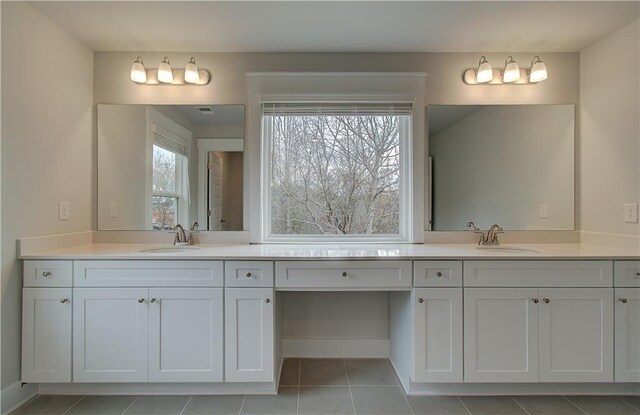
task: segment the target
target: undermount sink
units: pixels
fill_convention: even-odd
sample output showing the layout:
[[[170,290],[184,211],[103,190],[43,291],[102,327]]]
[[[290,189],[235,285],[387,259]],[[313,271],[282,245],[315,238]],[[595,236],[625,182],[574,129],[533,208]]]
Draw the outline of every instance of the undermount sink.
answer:
[[[138,252],[145,253],[178,253],[191,251],[195,251],[200,249],[199,247],[191,246],[174,246],[170,247],[152,248],[141,250]]]
[[[544,251],[540,249],[531,247],[525,247],[503,246],[476,246],[476,249],[489,252],[502,253],[523,254],[527,254],[544,253]]]

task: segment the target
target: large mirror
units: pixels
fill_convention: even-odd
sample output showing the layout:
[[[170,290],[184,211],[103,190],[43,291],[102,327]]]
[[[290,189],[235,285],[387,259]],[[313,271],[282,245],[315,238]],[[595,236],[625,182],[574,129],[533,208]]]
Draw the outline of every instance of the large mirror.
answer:
[[[479,228],[486,229],[496,222],[508,230],[574,230],[574,105],[435,105],[428,108],[429,131],[428,192],[430,196],[427,222],[429,230],[440,231],[465,230],[468,222],[473,221]]]
[[[199,230],[230,231],[243,229],[243,161],[244,139],[244,105],[98,105],[97,129],[98,141],[98,230],[171,230],[179,223],[186,228],[198,221]]]

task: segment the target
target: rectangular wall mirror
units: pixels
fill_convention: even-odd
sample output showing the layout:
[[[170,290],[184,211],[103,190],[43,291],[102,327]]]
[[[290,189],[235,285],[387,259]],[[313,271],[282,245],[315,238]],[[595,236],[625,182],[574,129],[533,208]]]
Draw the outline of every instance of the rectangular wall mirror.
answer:
[[[187,228],[197,221],[200,230],[223,231],[239,231],[243,229],[243,161],[244,139],[244,105],[98,105],[98,230],[172,230],[178,223]]]
[[[574,158],[575,150],[574,105],[432,105],[428,109],[429,135],[428,189],[429,199],[427,217],[428,230],[451,231],[465,230],[468,222],[473,221],[479,228],[486,229],[496,222],[508,230],[574,230]]]

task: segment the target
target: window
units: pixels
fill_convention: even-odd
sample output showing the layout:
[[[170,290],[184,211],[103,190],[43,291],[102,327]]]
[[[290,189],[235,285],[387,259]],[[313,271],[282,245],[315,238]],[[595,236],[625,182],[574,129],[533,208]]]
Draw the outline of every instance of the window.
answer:
[[[410,172],[408,152],[410,148],[411,105],[399,103],[275,103],[262,105],[263,141],[266,152],[264,191],[266,198],[263,221],[267,240],[352,241],[408,241],[409,222],[408,203]]]
[[[185,223],[188,207],[188,161],[184,147],[155,133],[152,158],[152,229],[157,230],[171,230],[180,222]]]

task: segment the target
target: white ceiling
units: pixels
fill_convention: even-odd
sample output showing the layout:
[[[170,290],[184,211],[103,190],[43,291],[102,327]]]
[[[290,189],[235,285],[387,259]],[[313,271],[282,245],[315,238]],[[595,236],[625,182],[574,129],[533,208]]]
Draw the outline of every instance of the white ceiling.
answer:
[[[261,1],[255,2],[233,1],[160,1],[115,2],[109,1],[30,2],[36,8],[96,51],[253,52],[571,52],[578,51],[639,17],[639,2],[593,1],[581,2],[559,1],[552,2],[540,1],[519,2],[389,1],[319,2],[315,1],[283,2]]]
[[[169,105],[167,106],[181,113],[191,121],[195,125],[244,125],[244,105]],[[213,111],[212,113],[204,114],[197,109],[200,107],[210,107]]]

